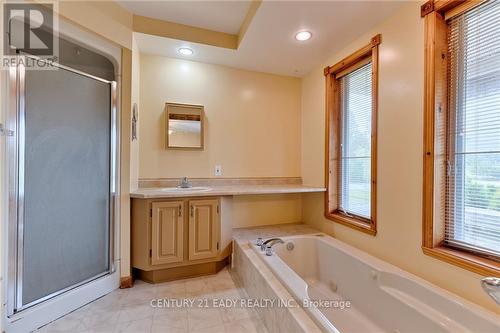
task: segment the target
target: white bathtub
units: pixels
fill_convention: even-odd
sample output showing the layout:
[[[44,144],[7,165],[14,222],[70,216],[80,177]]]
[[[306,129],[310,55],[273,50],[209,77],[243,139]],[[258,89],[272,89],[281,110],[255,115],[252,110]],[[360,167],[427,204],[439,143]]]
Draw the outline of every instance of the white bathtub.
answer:
[[[300,304],[308,300],[340,300],[340,302],[331,302],[320,307],[310,306],[304,308],[320,328],[327,332],[420,332],[473,332],[477,333],[490,332],[500,333],[500,317],[454,295],[413,275],[324,234],[284,237],[285,244],[277,244],[273,246],[276,253],[268,257],[256,246],[252,243],[253,248]],[[346,308],[348,300],[351,306]]]

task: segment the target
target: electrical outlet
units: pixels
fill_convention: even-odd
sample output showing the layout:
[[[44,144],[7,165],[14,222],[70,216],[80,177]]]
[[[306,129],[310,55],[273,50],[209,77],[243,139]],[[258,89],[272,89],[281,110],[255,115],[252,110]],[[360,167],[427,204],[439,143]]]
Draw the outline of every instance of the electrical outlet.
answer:
[[[220,165],[216,165],[215,168],[215,176],[222,176],[222,166]]]

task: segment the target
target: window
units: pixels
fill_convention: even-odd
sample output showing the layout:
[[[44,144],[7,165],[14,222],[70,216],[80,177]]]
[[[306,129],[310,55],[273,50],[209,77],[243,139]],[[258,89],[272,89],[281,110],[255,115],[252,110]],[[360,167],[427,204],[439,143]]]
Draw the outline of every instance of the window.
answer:
[[[467,1],[452,8],[437,8],[425,15],[426,25],[426,67],[425,126],[424,143],[425,147],[424,168],[424,229],[423,248],[425,253],[453,263],[481,274],[498,274],[500,270],[500,36],[497,32],[500,27],[500,1]]]
[[[340,115],[341,122],[340,131],[340,148],[341,156],[339,170],[340,177],[339,200],[339,209],[345,214],[370,219],[371,173],[370,169],[371,161],[371,120],[372,110],[371,106],[372,98],[371,61],[362,67],[340,78],[340,94],[341,98]]]
[[[326,102],[327,121],[326,178],[327,187],[325,216],[334,221],[374,235],[376,230],[376,133],[378,44],[380,44],[380,35],[376,35],[369,44],[335,65],[325,68],[327,101]]]

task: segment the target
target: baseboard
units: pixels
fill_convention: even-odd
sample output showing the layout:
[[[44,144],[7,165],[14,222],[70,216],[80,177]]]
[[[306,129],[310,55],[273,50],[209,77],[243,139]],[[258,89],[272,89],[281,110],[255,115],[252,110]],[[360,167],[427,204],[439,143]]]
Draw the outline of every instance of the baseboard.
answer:
[[[133,277],[131,276],[127,276],[125,277],[121,277],[120,280],[120,289],[122,289],[131,288],[133,285]]]
[[[133,273],[135,278],[151,283],[158,283],[182,279],[197,277],[215,274],[218,272],[230,263],[230,257],[227,257],[219,261],[189,265],[149,271],[145,271],[133,268]]]

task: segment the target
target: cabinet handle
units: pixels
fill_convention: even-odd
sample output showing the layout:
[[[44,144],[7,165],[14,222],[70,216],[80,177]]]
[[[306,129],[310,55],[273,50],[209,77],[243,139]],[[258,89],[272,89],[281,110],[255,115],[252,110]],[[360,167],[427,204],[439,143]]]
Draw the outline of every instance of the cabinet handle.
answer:
[[[191,205],[190,210],[191,217],[194,217],[194,206],[192,206]]]
[[[182,205],[179,205],[179,211],[178,216],[181,217],[182,215]]]

